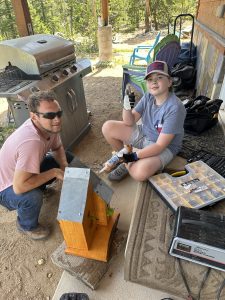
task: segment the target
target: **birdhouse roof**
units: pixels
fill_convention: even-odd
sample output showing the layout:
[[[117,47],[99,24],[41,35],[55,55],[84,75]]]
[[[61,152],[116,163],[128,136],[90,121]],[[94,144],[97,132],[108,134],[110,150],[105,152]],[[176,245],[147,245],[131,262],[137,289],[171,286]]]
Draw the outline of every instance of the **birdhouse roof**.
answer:
[[[89,182],[90,180],[90,169],[84,168],[66,168],[65,171],[63,184],[61,193],[57,219],[60,220],[65,220],[70,221],[77,222],[81,223],[83,219],[87,196]]]
[[[76,158],[74,159],[68,168],[65,169],[64,179],[62,187],[58,212],[57,219],[60,220],[64,220],[81,223],[83,219],[87,196],[88,186],[90,183],[92,186],[94,191],[105,201],[107,205],[110,203],[113,194],[113,190],[91,170]]]
[[[113,193],[113,191],[102,179],[97,176],[98,175],[91,170],[90,171],[90,181],[92,185],[95,192],[108,204],[110,203]],[[71,162],[69,166],[71,167],[78,168],[89,168],[84,164],[76,157],[75,156],[72,162]]]

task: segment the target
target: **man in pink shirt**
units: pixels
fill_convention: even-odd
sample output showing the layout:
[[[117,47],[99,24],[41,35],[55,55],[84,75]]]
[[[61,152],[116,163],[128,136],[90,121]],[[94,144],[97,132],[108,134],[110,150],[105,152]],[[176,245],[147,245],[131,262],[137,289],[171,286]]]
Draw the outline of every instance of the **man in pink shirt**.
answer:
[[[11,210],[17,210],[18,215],[17,220],[17,228],[22,232],[31,238],[37,240],[46,238],[49,233],[48,229],[38,223],[39,214],[42,205],[43,191],[47,185],[56,179],[63,180],[64,170],[73,157],[69,152],[66,156],[60,137],[62,110],[53,93],[49,91],[43,91],[32,94],[28,99],[28,105],[30,112],[30,118],[26,121],[14,132],[7,138],[0,151],[0,204]]]

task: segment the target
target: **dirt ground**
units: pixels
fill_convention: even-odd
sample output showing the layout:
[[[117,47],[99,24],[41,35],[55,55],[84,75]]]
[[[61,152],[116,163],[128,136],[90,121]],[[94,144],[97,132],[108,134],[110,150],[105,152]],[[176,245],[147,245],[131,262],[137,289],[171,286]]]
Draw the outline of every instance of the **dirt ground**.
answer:
[[[53,264],[50,257],[52,252],[64,241],[56,219],[58,206],[60,195],[60,187],[54,187],[52,195],[45,195],[44,200],[44,204],[41,212],[40,221],[51,228],[51,235],[46,241],[33,241],[18,232],[15,225],[16,217],[16,213],[8,211],[0,206],[0,299],[5,300],[26,300],[30,299],[41,300],[51,300],[63,271]],[[84,84],[87,106],[91,113],[90,118],[91,130],[74,149],[74,153],[87,165],[95,171],[99,171],[103,163],[111,156],[111,148],[105,141],[102,135],[101,130],[102,124],[109,119],[121,119],[121,96],[122,68],[120,64],[114,67],[103,69],[96,69],[90,74],[84,78]],[[140,34],[135,39],[125,40],[121,41],[121,37],[117,36],[117,43],[113,46],[133,49],[134,45],[149,41],[149,36]],[[7,111],[2,111],[1,114],[4,118]]]

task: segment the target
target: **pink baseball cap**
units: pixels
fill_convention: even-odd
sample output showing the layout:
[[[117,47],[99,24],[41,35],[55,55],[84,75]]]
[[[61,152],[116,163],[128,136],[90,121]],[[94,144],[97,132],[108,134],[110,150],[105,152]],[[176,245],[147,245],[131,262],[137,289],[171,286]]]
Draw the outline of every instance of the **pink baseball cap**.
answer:
[[[154,62],[148,65],[146,69],[146,73],[144,79],[147,79],[149,75],[153,73],[157,73],[162,74],[169,77],[170,76],[169,71],[169,69],[167,63],[163,61],[154,61]]]

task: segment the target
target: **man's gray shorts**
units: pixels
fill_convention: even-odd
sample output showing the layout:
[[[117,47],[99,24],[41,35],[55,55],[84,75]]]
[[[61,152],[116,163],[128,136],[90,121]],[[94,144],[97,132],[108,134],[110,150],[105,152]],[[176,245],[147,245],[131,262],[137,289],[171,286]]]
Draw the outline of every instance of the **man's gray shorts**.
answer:
[[[155,142],[148,140],[143,134],[142,130],[142,126],[138,125],[135,125],[133,128],[133,132],[129,140],[125,142],[128,144],[132,144],[134,148],[142,149],[149,145],[154,144]],[[163,169],[174,157],[173,153],[167,148],[163,151],[163,152],[158,155],[161,161],[162,165],[161,169]]]

